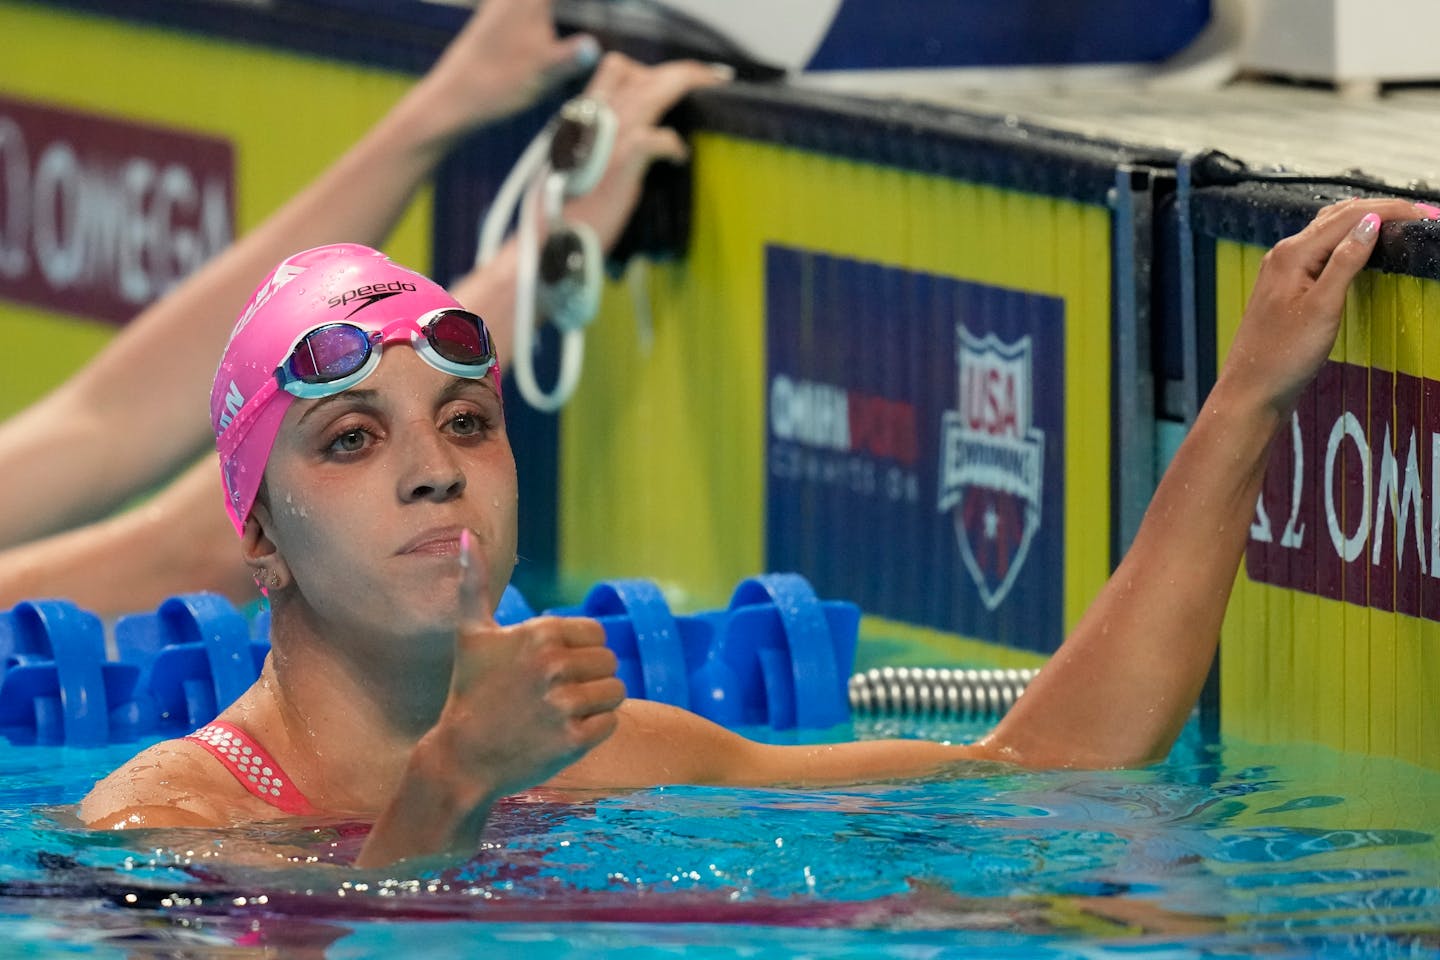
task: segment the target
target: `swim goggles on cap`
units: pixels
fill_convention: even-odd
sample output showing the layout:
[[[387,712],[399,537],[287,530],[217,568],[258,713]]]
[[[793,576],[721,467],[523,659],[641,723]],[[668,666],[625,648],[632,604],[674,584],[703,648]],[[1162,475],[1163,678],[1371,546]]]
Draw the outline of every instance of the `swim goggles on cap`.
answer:
[[[361,382],[378,367],[383,343],[407,337],[417,353],[434,368],[448,374],[469,379],[483,379],[494,367],[496,359],[490,335],[480,317],[457,308],[440,308],[413,320],[398,320],[379,330],[368,330],[344,321],[323,324],[301,335],[292,346],[285,361],[275,371],[276,386],[301,399],[312,399],[337,394]]]
[[[282,362],[222,433],[218,442],[222,455],[227,455],[240,441],[249,427],[235,425],[257,416],[279,389],[304,400],[335,395],[360,383],[378,367],[384,343],[408,339],[420,357],[441,372],[468,379],[482,379],[498,368],[489,331],[479,316],[457,308],[441,308],[412,319],[396,320],[375,331],[343,320],[315,326],[295,339]]]

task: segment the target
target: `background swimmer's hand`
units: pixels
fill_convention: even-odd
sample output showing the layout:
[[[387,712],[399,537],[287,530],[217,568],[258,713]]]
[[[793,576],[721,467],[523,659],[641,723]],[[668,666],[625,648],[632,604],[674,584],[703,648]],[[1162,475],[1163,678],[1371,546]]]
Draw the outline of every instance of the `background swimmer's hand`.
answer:
[[[602,178],[591,191],[565,204],[565,218],[590,225],[607,255],[614,248],[638,202],[646,173],[655,161],[682,163],[688,159],[688,147],[676,131],[657,124],[682,97],[695,90],[724,83],[734,75],[732,69],[691,61],[674,61],[648,67],[618,53],[606,54],[584,94],[603,101],[613,110],[617,123],[615,142]],[[451,294],[474,311],[490,317],[513,317],[518,243],[512,238],[493,259],[450,283]],[[506,322],[491,327],[498,353],[504,363],[511,357],[513,324]]]
[[[434,126],[441,137],[459,137],[480,124],[517,112],[535,101],[552,86],[595,66],[601,56],[598,42],[587,34],[576,34],[562,39],[557,36],[553,19],[553,0],[481,0],[474,14],[411,94],[424,121]]]
[[[653,161],[684,163],[690,154],[684,141],[675,130],[657,125],[661,118],[686,95],[695,90],[722,84],[734,77],[731,68],[686,59],[648,66],[615,52],[605,56],[584,94],[603,101],[612,109],[618,122],[615,144],[603,178],[592,191],[566,205],[566,216],[586,223],[595,230],[602,247],[608,252],[619,238],[639,198],[643,178]]]
[[[1265,256],[1241,324],[1222,371],[1219,384],[1270,405],[1277,414],[1285,417],[1327,357],[1337,337],[1347,290],[1373,251],[1381,221],[1440,217],[1440,209],[1399,200],[1368,200],[1352,199],[1324,208],[1304,230],[1279,242]]]
[[[507,628],[495,623],[483,551],[476,548],[474,535],[465,530],[461,547],[460,612],[450,690],[438,720],[414,748],[399,791],[376,824],[357,861],[358,866],[380,866],[402,859],[439,854],[473,855],[491,805],[502,797],[546,781],[608,737],[617,728],[616,710],[625,698],[624,684],[616,677],[617,659],[604,643],[604,631],[594,619],[538,617]]]

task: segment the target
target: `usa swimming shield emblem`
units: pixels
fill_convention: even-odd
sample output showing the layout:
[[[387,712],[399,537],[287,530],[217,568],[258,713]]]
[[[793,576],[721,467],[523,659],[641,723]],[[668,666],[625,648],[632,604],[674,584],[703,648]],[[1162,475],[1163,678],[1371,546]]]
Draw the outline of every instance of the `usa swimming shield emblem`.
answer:
[[[962,557],[986,608],[993,612],[1004,600],[1022,568],[1035,534],[1040,529],[1045,435],[1033,425],[1032,341],[1028,335],[1006,344],[992,333],[977,338],[962,324],[957,327],[957,364],[959,372],[959,409],[944,411],[941,424],[941,448],[938,511],[951,513]]]

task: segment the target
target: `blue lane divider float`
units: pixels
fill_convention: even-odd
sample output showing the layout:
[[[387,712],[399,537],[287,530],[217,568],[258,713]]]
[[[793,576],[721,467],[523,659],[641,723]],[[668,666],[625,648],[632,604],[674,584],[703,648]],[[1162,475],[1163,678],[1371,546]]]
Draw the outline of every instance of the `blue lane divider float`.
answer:
[[[520,591],[512,585],[507,585],[503,593],[494,615],[496,622],[502,626],[512,625],[535,616],[535,612]]]
[[[860,612],[855,604],[838,601],[820,602],[807,580],[798,574],[777,573],[754,577],[738,584],[727,611],[698,618],[712,629],[708,657],[700,673],[695,711],[726,726],[768,725],[776,729],[829,727],[849,720],[847,684],[854,664]]]
[[[809,582],[799,574],[773,573],[747,579],[738,585],[726,610],[674,617],[656,584],[643,580],[604,581],[593,587],[580,607],[546,611],[553,614],[595,617],[606,630],[607,643],[620,661],[618,673],[631,697],[654,700],[689,709],[727,727],[769,726],[775,729],[824,728],[849,720],[847,684],[854,663],[860,611],[854,603],[818,600]]]
[[[689,673],[679,628],[659,588],[652,581],[631,579],[606,581],[596,584],[588,593],[578,613],[595,619],[605,628],[607,644],[620,661],[617,674],[624,683],[629,696],[662,702],[689,709],[690,705]]]
[[[114,659],[107,657],[104,628],[99,618],[65,600],[27,601],[0,615],[0,733],[14,742],[90,746],[131,740],[153,733],[183,733],[210,722],[258,678],[269,650],[267,610],[248,618],[225,599],[210,593],[170,597],[153,612],[121,617],[114,626]],[[847,685],[855,655],[860,610],[852,603],[819,600],[804,577],[794,574],[766,574],[740,582],[727,609],[675,617],[658,586],[647,580],[612,580],[595,584],[579,607],[547,611],[552,615],[593,617],[602,625],[629,695],[689,709],[726,726],[827,727],[849,719]],[[509,626],[536,615],[521,593],[509,586],[496,611],[497,622]]]
[[[188,594],[166,599],[154,613],[124,616],[115,624],[115,645],[121,661],[136,664],[141,670],[134,706],[137,727],[145,732],[188,732],[210,722],[257,679],[269,649],[268,640],[252,639],[250,623],[224,598],[211,594]]]
[[[137,733],[132,716],[126,711],[140,670],[135,666],[106,660],[104,629],[99,618],[66,600],[24,601],[0,616],[0,653],[5,671],[0,681],[0,733],[17,743],[56,745],[98,746],[114,740],[132,739]]]

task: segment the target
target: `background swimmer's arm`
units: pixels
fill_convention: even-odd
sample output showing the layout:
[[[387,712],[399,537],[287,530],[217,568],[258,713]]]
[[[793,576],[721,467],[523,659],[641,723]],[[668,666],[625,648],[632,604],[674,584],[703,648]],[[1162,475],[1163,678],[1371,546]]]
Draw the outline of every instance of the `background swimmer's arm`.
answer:
[[[251,571],[236,548],[236,534],[221,506],[224,496],[214,454],[202,459],[160,492],[140,505],[90,525],[29,542],[0,553],[0,609],[6,609],[23,600],[43,596],[62,596],[105,618],[152,608],[176,593],[204,590],[220,593],[240,606],[259,597]]]
[[[1416,219],[1430,214],[1402,201],[1356,201],[1325,208],[1304,231],[1279,243],[1265,258],[1238,332],[1216,384],[1156,492],[1132,547],[1083,618],[1010,712],[979,746],[996,758],[1038,767],[1065,766],[1110,767],[1148,763],[1164,757],[1190,714],[1213,659],[1224,614],[1265,471],[1270,440],[1328,356],[1337,334],[1347,289],[1374,249],[1379,220],[1361,221],[1369,213],[1383,219]]]
[[[308,187],[275,214],[141,314],[90,363],[57,390],[0,427],[0,485],[7,508],[0,512],[0,546],[23,542],[100,517],[176,472],[204,449],[210,439],[207,398],[216,363],[233,322],[258,280],[285,256],[318,244],[343,240],[378,245],[389,232],[419,184],[458,138],[482,123],[521,107],[559,76],[594,62],[597,48],[589,37],[555,38],[550,0],[486,0],[431,70],[363,138]]]

